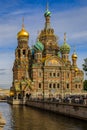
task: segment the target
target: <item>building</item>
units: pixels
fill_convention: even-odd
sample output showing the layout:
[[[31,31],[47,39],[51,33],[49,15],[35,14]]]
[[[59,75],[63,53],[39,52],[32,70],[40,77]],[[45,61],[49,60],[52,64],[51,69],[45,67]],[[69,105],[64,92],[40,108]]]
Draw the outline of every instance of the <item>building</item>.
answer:
[[[5,96],[9,96],[10,93],[9,89],[4,89],[0,88],[0,96],[3,96],[1,97]]]
[[[11,95],[13,95],[21,97],[31,94],[32,98],[49,98],[61,96],[64,97],[65,95],[76,94],[81,94],[83,89],[83,80],[84,74],[83,76],[83,71],[80,70],[77,65],[77,55],[75,51],[72,55],[72,60],[71,62],[69,58],[70,54],[70,46],[66,41],[66,33],[64,33],[64,42],[61,47],[60,45],[59,47],[58,39],[55,34],[53,28],[52,28],[50,23],[51,13],[48,9],[48,6],[44,14],[45,20],[45,24],[44,29],[41,30],[37,37],[37,41],[33,47],[31,49],[28,44],[29,38],[29,33],[25,30],[24,23],[23,23],[21,31],[19,31],[17,35],[18,45],[15,51],[15,59],[13,67],[13,81],[11,89]]]

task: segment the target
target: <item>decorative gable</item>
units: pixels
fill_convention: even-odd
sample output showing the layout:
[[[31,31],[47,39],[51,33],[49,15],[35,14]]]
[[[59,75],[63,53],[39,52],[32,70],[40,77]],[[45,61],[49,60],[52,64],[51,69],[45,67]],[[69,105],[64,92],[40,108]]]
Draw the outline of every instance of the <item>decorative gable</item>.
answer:
[[[64,62],[61,60],[62,59],[55,56],[51,56],[53,57],[49,57],[45,62],[45,66],[64,66]]]

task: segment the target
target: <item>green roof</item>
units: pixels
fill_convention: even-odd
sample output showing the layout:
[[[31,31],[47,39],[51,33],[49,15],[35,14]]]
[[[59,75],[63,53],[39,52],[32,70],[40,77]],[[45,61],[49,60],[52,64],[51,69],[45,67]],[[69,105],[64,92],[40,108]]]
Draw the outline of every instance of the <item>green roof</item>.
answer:
[[[45,17],[50,16],[51,16],[51,12],[47,9],[45,13],[44,14]]]
[[[44,50],[44,45],[39,41],[38,40],[34,46],[34,49],[42,51]]]
[[[61,53],[69,53],[70,51],[70,47],[68,43],[64,42],[64,43],[60,48]]]

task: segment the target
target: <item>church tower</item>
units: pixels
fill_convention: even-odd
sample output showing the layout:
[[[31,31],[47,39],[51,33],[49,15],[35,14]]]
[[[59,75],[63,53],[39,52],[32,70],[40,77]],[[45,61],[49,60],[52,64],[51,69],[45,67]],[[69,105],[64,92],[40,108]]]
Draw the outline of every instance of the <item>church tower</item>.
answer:
[[[22,27],[21,31],[19,31],[17,35],[18,45],[15,51],[15,59],[13,69],[13,81],[18,80],[18,81],[22,79],[24,76],[24,78],[28,78],[29,76],[28,72],[29,68],[29,63],[30,49],[28,45],[29,35],[29,33],[25,30],[24,26],[24,22],[22,25]]]
[[[51,19],[51,13],[48,8],[48,3],[46,9],[46,10],[44,14],[45,20],[45,26],[43,30],[41,30],[41,32],[39,36],[39,40],[42,44],[43,42],[44,47],[43,56],[45,57],[55,55],[59,54],[58,53],[59,49],[57,41],[57,38],[55,34],[54,35],[54,30],[55,29],[51,28],[50,17]]]

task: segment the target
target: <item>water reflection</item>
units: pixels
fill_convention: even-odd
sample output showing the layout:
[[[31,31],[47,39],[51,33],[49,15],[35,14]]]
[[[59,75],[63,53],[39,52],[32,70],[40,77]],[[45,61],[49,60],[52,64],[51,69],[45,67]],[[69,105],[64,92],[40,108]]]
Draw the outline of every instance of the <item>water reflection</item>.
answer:
[[[47,111],[42,111],[35,109],[23,106],[15,106],[17,105],[12,106],[5,103],[0,103],[0,111],[3,112],[4,118],[5,118],[7,123],[6,124],[4,128],[4,130],[87,130],[87,126],[86,122],[80,121],[76,119],[72,119],[67,117],[65,117],[51,113],[45,112]]]

